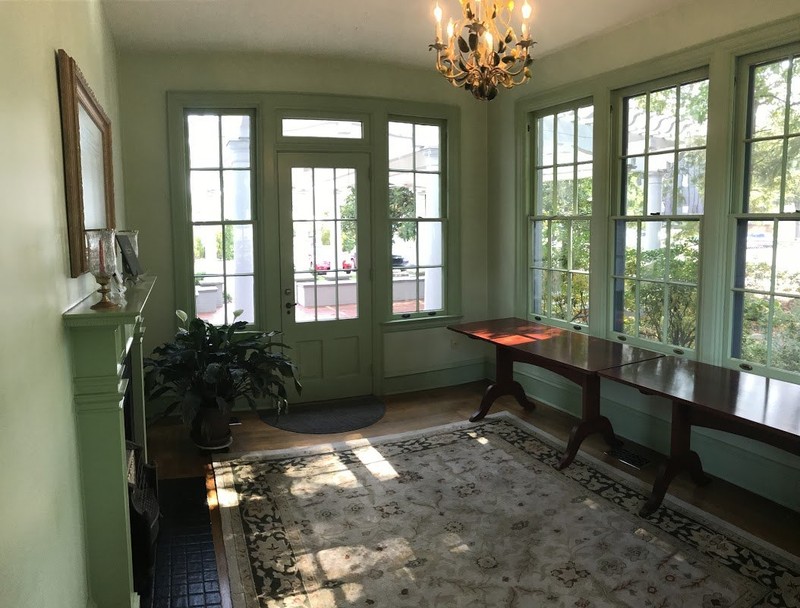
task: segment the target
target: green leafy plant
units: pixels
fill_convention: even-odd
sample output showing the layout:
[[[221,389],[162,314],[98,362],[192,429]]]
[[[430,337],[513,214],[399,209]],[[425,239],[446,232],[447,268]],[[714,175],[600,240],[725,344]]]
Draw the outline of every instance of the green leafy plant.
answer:
[[[174,339],[156,348],[152,356],[144,360],[145,382],[148,398],[174,397],[160,417],[171,414],[179,408],[185,425],[193,427],[202,409],[215,409],[224,414],[229,413],[236,399],[244,398],[253,410],[258,409],[257,399],[267,399],[280,411],[285,410],[288,404],[286,382],[293,382],[299,393],[301,388],[293,361],[280,350],[289,347],[273,339],[278,332],[262,332],[246,331],[247,322],[235,320],[242,314],[241,310],[234,311],[234,322],[229,325],[216,326],[200,318],[189,319],[185,312],[178,310],[176,314],[182,323]],[[207,435],[207,429],[201,429],[201,435]]]

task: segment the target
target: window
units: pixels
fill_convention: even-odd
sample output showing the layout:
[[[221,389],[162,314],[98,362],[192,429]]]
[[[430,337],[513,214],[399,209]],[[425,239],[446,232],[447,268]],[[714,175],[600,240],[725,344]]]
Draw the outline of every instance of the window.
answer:
[[[708,80],[703,73],[693,73],[619,92],[614,101],[621,139],[617,145],[618,187],[618,212],[613,217],[615,242],[613,272],[613,329],[618,333],[671,347],[679,353],[696,346],[700,242],[700,222],[704,209],[708,112]]]
[[[254,294],[254,257],[253,185],[254,181],[252,139],[253,115],[245,112],[205,111],[186,110],[184,115],[188,146],[188,181],[192,239],[195,311],[198,316],[216,324],[233,322],[233,313],[237,308],[244,311],[240,319],[254,324],[255,299]]]
[[[443,128],[438,124],[425,124],[399,120],[389,121],[389,179],[388,212],[389,236],[391,243],[392,315],[397,318],[408,318],[416,316],[433,316],[445,309],[445,272],[446,208],[442,185],[443,167]]]
[[[354,121],[327,119],[315,119],[283,118],[281,122],[282,126],[282,136],[288,137],[330,138],[335,139],[363,139],[363,123],[359,121]]]
[[[732,357],[747,362],[741,365],[747,370],[754,365],[796,373],[800,371],[800,212],[800,47],[745,58],[741,63],[738,82],[746,87],[746,102],[739,105],[739,152],[741,176],[740,212],[734,214],[736,230],[736,252],[733,291],[733,314]]]
[[[589,101],[554,111],[547,110],[534,114],[532,129],[534,166],[532,179],[533,187],[533,213],[529,216],[530,232],[530,313],[539,320],[543,317],[572,324],[579,328],[588,324],[589,312],[589,245],[592,208],[593,142],[593,107]]]

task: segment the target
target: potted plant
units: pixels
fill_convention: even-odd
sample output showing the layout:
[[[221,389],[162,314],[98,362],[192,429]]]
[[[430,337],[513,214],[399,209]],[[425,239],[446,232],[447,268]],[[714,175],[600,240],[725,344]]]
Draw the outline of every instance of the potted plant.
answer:
[[[272,339],[278,332],[262,332],[246,331],[247,322],[235,320],[242,314],[241,310],[234,311],[234,323],[216,326],[200,318],[189,319],[185,312],[178,310],[176,314],[182,323],[174,339],[156,348],[152,357],[144,359],[145,383],[148,397],[152,399],[167,395],[174,398],[159,417],[167,416],[179,408],[184,422],[191,430],[191,439],[202,449],[222,449],[231,444],[232,438],[228,423],[230,413],[237,398],[244,398],[252,409],[257,410],[257,399],[269,399],[279,412],[288,406],[286,382],[291,380],[299,392],[301,388],[296,376],[296,367],[290,358],[278,349],[289,347]]]

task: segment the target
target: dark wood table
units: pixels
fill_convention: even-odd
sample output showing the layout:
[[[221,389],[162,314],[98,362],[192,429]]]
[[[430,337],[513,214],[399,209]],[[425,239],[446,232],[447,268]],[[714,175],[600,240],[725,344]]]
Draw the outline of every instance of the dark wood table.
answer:
[[[523,408],[532,408],[521,385],[513,379],[513,362],[519,362],[538,366],[558,374],[579,385],[582,390],[582,420],[572,428],[566,450],[557,468],[564,468],[572,462],[583,440],[591,434],[599,431],[610,446],[619,445],[609,420],[600,414],[600,382],[599,371],[659,357],[661,354],[621,343],[516,318],[505,318],[450,326],[448,329],[494,345],[496,350],[496,380],[487,389],[477,410],[469,419],[474,422],[483,418],[500,395],[513,395]]]
[[[660,396],[672,400],[672,412],[670,454],[659,470],[649,499],[639,513],[647,516],[659,507],[671,481],[680,472],[686,469],[696,483],[707,483],[709,479],[704,473],[698,454],[690,449],[691,426],[711,428],[758,440],[800,456],[800,385],[752,374],[669,356],[632,365],[606,369],[599,372],[600,376],[637,388],[643,393]]]

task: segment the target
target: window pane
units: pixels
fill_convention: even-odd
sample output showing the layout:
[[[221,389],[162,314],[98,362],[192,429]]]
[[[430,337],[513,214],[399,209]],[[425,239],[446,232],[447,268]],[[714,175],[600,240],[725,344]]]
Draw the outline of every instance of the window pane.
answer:
[[[640,276],[644,278],[664,280],[666,267],[665,262],[666,238],[666,223],[653,221],[643,221],[641,224],[641,249]]]
[[[575,270],[589,271],[590,251],[590,221],[580,221],[576,220],[572,222],[572,239],[571,243],[572,253],[572,269]]]
[[[787,144],[788,148],[787,161],[787,166],[785,180],[785,194],[783,211],[787,213],[797,212],[800,208],[800,136],[789,138]],[[798,95],[797,107],[798,106],[795,129],[800,132],[800,92]],[[797,79],[797,86],[800,87],[800,76]],[[800,60],[796,63],[800,66]]]
[[[227,168],[249,168],[251,164],[250,133],[250,116],[245,115],[241,116],[221,116],[222,142],[223,166]]]
[[[702,214],[704,210],[705,178],[706,164],[706,150],[694,150],[679,153],[677,205],[674,214]]]
[[[223,275],[224,271],[221,246],[222,238],[222,225],[214,225],[210,226],[194,226],[193,231],[194,276],[213,275]]]
[[[218,168],[220,164],[219,151],[220,146],[219,133],[219,116],[189,115],[187,120],[190,168]]]
[[[421,286],[416,269],[409,269],[400,271],[395,269],[392,279],[392,310],[394,314],[412,313],[420,311],[420,298],[424,293],[424,286]]]
[[[543,270],[535,270],[531,273],[532,295],[532,310],[533,314],[542,315],[546,315],[545,304],[546,298],[544,292],[544,287],[547,283],[547,271]]]
[[[283,118],[282,123],[282,136],[287,137],[303,137],[349,139],[363,139],[363,124],[359,121],[353,121],[329,119],[305,119]]]
[[[589,305],[589,276],[586,274],[578,274],[572,273],[572,280],[571,292],[572,304],[572,322],[574,322],[588,325]]]
[[[549,272],[550,280],[550,289],[551,307],[550,316],[554,318],[567,321],[571,320],[570,307],[568,300],[569,273],[554,271]]]
[[[780,211],[780,193],[782,174],[783,144],[782,140],[755,141],[750,145],[750,164],[748,172],[749,182],[749,191],[747,199],[746,212],[753,213],[776,213]]]
[[[674,214],[674,194],[673,190],[675,173],[675,155],[671,153],[650,155],[647,178],[647,203],[646,214],[654,213],[669,214]]]
[[[638,335],[643,338],[660,342],[662,341],[663,333],[664,293],[666,285],[660,283],[645,281],[639,282],[639,327]]]
[[[249,323],[253,323],[255,319],[254,302],[254,280],[252,276],[226,277],[226,290],[224,296],[226,304],[226,322],[230,324],[234,322],[234,311],[241,308],[244,312],[238,320],[246,321]]]
[[[625,179],[626,189],[624,194],[623,211],[626,215],[644,215],[644,156],[627,158],[625,168]]]
[[[778,254],[776,258],[776,281],[775,290],[780,293],[787,293],[800,295],[800,221],[779,221],[778,226]]]
[[[577,167],[578,174],[577,191],[577,211],[579,215],[591,215],[592,209],[592,197],[593,175],[592,177],[593,168],[591,164],[582,164]]]
[[[251,224],[239,225],[233,225],[227,224],[224,228],[223,232],[226,267],[227,274],[252,273],[254,269],[253,262],[254,257],[253,242],[253,228]]]
[[[669,313],[667,342],[678,347],[694,348],[695,342],[697,299],[697,287],[678,285],[667,285],[669,293],[668,309]]]
[[[569,221],[553,221],[551,224],[551,245],[552,249],[551,268],[569,269]]]
[[[392,268],[399,269],[417,265],[417,222],[411,221],[399,221],[392,223],[393,233],[394,237],[392,243]]]
[[[574,188],[575,184],[574,179],[574,165],[563,167],[558,167],[557,171],[558,189],[556,207],[556,214],[563,215],[573,215],[575,211]]]
[[[415,125],[415,169],[418,171],[429,171],[434,172],[439,171],[440,165],[440,127],[433,125]]]
[[[389,168],[392,170],[414,170],[414,163],[413,124],[409,123],[389,122]]]
[[[543,215],[551,215],[556,213],[556,208],[554,200],[554,193],[553,186],[554,176],[552,168],[546,168],[537,171],[536,182],[536,213]]]
[[[791,96],[789,112],[790,112],[789,123],[789,133],[800,133],[800,57],[794,57],[792,61],[791,76]]]
[[[648,152],[655,152],[675,149],[677,91],[676,87],[663,90],[653,92],[650,97],[649,120],[649,141]]]
[[[638,264],[638,253],[640,226],[640,222],[633,222],[618,222],[617,237],[617,249],[623,251],[624,259],[616,261],[616,273],[631,277],[639,275]],[[620,230],[620,225],[624,226],[624,230]],[[623,264],[621,268],[619,264]]]
[[[545,267],[549,266],[550,252],[550,243],[549,222],[536,221],[532,225],[532,234],[531,238],[532,248],[532,262],[534,266]]]
[[[195,312],[197,316],[215,324],[223,324],[225,321],[225,280],[223,276],[210,276],[201,274],[194,277],[195,306]]]
[[[441,222],[420,222],[418,226],[419,238],[419,266],[441,266],[443,262],[443,226]]]
[[[536,162],[537,166],[553,166],[553,135],[554,115],[547,115],[538,119],[538,125],[537,132],[538,136],[537,147],[537,158]]]
[[[784,125],[788,79],[788,69],[790,65],[788,59],[764,65],[757,66],[753,69],[752,82],[753,90],[751,114],[752,120],[752,137],[764,137],[784,134]]]
[[[219,173],[215,171],[194,171],[190,171],[190,202],[193,222],[216,221],[221,220],[221,200],[219,178]]]
[[[736,298],[743,302],[743,316],[741,344],[739,358],[755,363],[765,365],[767,364],[767,338],[770,296],[748,293],[738,293]]]
[[[416,208],[413,216],[424,218],[436,218],[441,217],[440,182],[440,178],[439,174],[417,174],[416,179]]]
[[[763,291],[770,291],[772,284],[773,236],[773,222],[752,221],[754,222],[744,222],[746,227],[744,247],[746,247],[744,257],[745,264],[743,286],[748,289],[753,289]],[[738,280],[737,284],[742,283]]]
[[[706,146],[707,136],[708,102],[708,80],[687,84],[680,86],[680,113],[679,146],[682,148]]]
[[[773,312],[771,366],[789,371],[800,372],[800,342],[797,338],[800,334],[800,299],[776,297],[773,304]]]
[[[645,139],[647,97],[645,94],[625,99],[625,107],[627,119],[625,134],[624,155],[628,156],[633,155],[638,155],[644,153],[645,149],[644,143]]]
[[[248,170],[227,170],[223,172],[223,181],[224,219],[229,220],[251,220],[251,172]]]
[[[699,221],[688,221],[686,222],[670,222],[671,237],[669,251],[669,280],[696,284],[698,280],[699,266]]]
[[[637,283],[632,280],[615,279],[615,300],[617,304],[615,307],[615,315],[614,330],[618,332],[634,335],[636,331],[636,313]]]
[[[577,120],[578,136],[577,162],[585,162],[593,160],[593,106],[589,105],[578,109],[578,118]]]
[[[559,113],[556,120],[557,126],[557,164],[575,163],[575,158],[574,140],[575,132],[575,111],[571,111]]]
[[[420,310],[427,311],[442,310],[444,305],[444,291],[443,268],[439,267],[435,268],[428,268],[419,270],[420,280]]]

